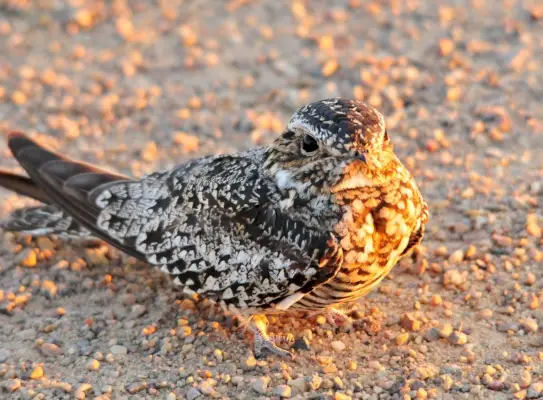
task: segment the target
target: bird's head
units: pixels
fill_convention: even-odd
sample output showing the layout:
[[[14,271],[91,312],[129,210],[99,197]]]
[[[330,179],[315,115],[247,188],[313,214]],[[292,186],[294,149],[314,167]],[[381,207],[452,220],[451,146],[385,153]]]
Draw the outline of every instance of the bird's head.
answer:
[[[270,147],[264,167],[276,181],[279,188],[286,191],[295,190],[300,197],[305,198],[315,195],[338,192],[370,185],[378,185],[380,180],[387,177],[382,172],[385,165],[395,158],[387,133],[383,116],[374,108],[361,102],[337,98],[332,98],[311,103],[297,110],[288,123],[284,132]]]

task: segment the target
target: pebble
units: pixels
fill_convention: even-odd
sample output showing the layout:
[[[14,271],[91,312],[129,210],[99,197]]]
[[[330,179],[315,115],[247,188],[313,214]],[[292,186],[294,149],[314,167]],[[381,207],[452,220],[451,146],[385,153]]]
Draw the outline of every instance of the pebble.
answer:
[[[92,388],[92,386],[91,385],[87,383],[84,383],[79,386],[79,388],[75,391],[74,395],[76,399],[85,399],[86,397],[86,392],[90,391]]]
[[[136,382],[129,384],[126,388],[126,390],[131,394],[135,394],[141,391],[146,389],[148,386],[147,382]]]
[[[45,343],[40,346],[40,352],[46,356],[51,357],[57,357],[63,354],[63,350],[58,346],[56,344],[50,343]]]
[[[147,312],[147,308],[143,305],[138,304],[134,304],[132,307],[131,312],[131,317],[134,318],[138,318],[145,314]]]
[[[403,313],[400,319],[400,326],[407,330],[414,331],[420,331],[422,325],[421,322],[409,313]]]
[[[43,377],[44,376],[44,372],[43,367],[39,366],[36,366],[31,373],[30,376],[31,379],[39,379]]]
[[[310,339],[309,339],[305,336],[296,339],[292,346],[292,349],[299,350],[310,350],[311,348]]]
[[[409,339],[409,333],[405,332],[407,333],[402,333],[396,336],[395,340],[396,344],[401,346],[402,345],[406,343]]]
[[[124,346],[120,345],[115,345],[111,347],[110,350],[113,355],[125,355],[128,353],[128,349]]]
[[[190,389],[189,389],[186,395],[187,400],[194,400],[202,395],[202,394],[197,388],[193,387]]]
[[[262,394],[266,393],[268,386],[269,383],[271,379],[266,376],[262,376],[255,379],[252,384],[252,388],[258,393]]]
[[[477,314],[477,319],[480,320],[485,320],[490,319],[493,315],[493,311],[490,309],[482,309],[484,310],[480,310]]]
[[[10,358],[11,354],[11,352],[7,349],[0,348],[0,363],[4,363],[5,362]]]
[[[454,331],[448,338],[449,342],[456,345],[463,345],[467,343],[468,339],[467,335],[465,333],[457,331]]]
[[[304,377],[288,380],[287,385],[295,389],[298,393],[302,393],[306,392],[308,383]],[[320,387],[320,382],[318,386]],[[318,387],[315,389],[314,390],[318,389]],[[311,383],[308,384],[311,385]],[[321,381],[322,383],[322,378]]]
[[[453,333],[454,329],[450,324],[447,323],[443,325],[439,331],[440,336],[443,338],[447,338]]]
[[[209,380],[205,380],[200,384],[199,389],[201,392],[202,393],[206,395],[210,395],[215,392],[215,389]]]
[[[340,393],[341,392],[336,392],[334,395],[333,400],[352,400],[352,397],[346,394]]]
[[[37,331],[34,329],[28,329],[20,331],[17,335],[20,340],[34,340],[37,336]]]
[[[249,368],[253,368],[256,367],[257,363],[257,360],[252,355],[245,360],[245,366]]]
[[[13,393],[14,392],[18,390],[22,385],[22,383],[20,379],[10,379],[3,382],[2,385],[6,390]]]
[[[92,359],[91,359],[88,364],[87,367],[90,371],[95,371],[99,369],[100,367],[100,363],[98,360]]]
[[[340,352],[344,351],[346,347],[345,343],[339,340],[338,340],[330,342],[330,345],[334,351],[339,352]]]
[[[527,391],[527,398],[530,399],[537,399],[543,397],[543,382],[537,382],[531,384]]]
[[[23,266],[29,268],[33,268],[36,266],[37,262],[37,257],[36,252],[32,249],[25,249],[23,254],[21,255],[22,261]]]
[[[44,280],[41,284],[41,291],[47,298],[52,299],[56,297],[58,292],[58,289],[56,285],[53,281],[49,280]]]
[[[431,328],[426,332],[424,337],[427,341],[431,342],[437,340],[441,338],[440,330],[436,328]]]
[[[292,392],[291,387],[287,385],[281,385],[275,388],[274,387],[273,394],[274,394],[282,398],[290,398],[292,394]]]
[[[522,320],[521,319],[520,324],[525,331],[531,333],[535,333],[537,332],[539,328],[538,323],[535,319],[529,318],[528,319]]]

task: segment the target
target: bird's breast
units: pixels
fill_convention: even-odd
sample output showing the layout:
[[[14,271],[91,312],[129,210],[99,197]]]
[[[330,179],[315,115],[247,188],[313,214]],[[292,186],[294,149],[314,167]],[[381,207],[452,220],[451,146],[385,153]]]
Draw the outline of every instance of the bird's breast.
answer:
[[[390,271],[407,248],[412,234],[420,228],[423,203],[419,192],[412,180],[396,180],[385,186],[369,186],[337,193],[337,202],[342,206],[343,212],[341,219],[333,228],[339,239],[339,245],[343,253],[343,260],[340,268],[335,277],[325,284],[318,287],[303,300],[308,303],[328,305],[353,300],[366,294],[378,284]]]

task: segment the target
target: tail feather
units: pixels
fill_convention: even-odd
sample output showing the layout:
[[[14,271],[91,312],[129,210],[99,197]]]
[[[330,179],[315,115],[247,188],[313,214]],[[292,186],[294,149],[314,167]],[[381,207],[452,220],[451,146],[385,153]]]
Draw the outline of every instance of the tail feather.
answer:
[[[6,171],[0,169],[0,186],[19,194],[28,197],[35,199],[44,203],[51,203],[51,201],[44,191],[37,186],[30,178],[23,176],[19,175]]]
[[[47,209],[43,208],[30,210],[27,215],[19,214],[19,225],[8,222],[7,229],[11,226],[21,231],[31,232],[32,224],[26,223],[38,220],[50,230],[53,225],[57,232],[67,224],[76,231],[87,230],[91,234],[108,242],[129,254],[139,258],[143,257],[136,250],[111,237],[96,227],[96,223],[100,210],[94,202],[93,194],[106,189],[109,185],[123,181],[131,181],[128,177],[106,171],[85,163],[76,161],[43,148],[20,132],[9,133],[8,146],[16,159],[29,175],[29,179],[19,177],[19,181],[25,183],[18,186],[12,183],[18,179],[0,181],[0,186],[5,181],[8,188],[20,189],[19,193],[35,198],[40,195],[39,200],[53,204],[56,209]],[[46,230],[37,228],[33,231],[39,234],[46,234]],[[31,186],[41,191],[42,195],[37,194],[30,190]],[[62,214],[54,214],[58,210]]]

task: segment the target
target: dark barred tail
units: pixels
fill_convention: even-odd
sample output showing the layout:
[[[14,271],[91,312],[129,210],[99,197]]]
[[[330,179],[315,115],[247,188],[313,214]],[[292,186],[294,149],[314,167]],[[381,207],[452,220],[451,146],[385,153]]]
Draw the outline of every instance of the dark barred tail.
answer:
[[[24,196],[29,197],[47,204],[51,202],[47,196],[30,178],[22,176],[6,171],[0,169],[0,186],[12,191],[16,193]]]
[[[96,220],[100,210],[92,200],[91,192],[111,183],[130,180],[126,177],[106,171],[85,163],[70,159],[46,149],[19,132],[14,132],[9,135],[8,145],[15,158],[26,171],[30,177],[21,176],[0,170],[0,185],[19,194],[38,200],[46,204],[41,206],[24,208],[16,211],[2,225],[6,230],[17,231],[39,236],[46,235],[52,235],[86,237],[93,235],[104,239],[117,246],[118,243],[97,230],[95,226]]]
[[[55,235],[64,238],[92,238],[91,232],[74,221],[72,217],[68,215],[56,205],[42,205],[34,207],[27,207],[16,210],[11,214],[7,220],[0,222],[0,227],[8,231],[19,232],[34,236],[46,236]]]

